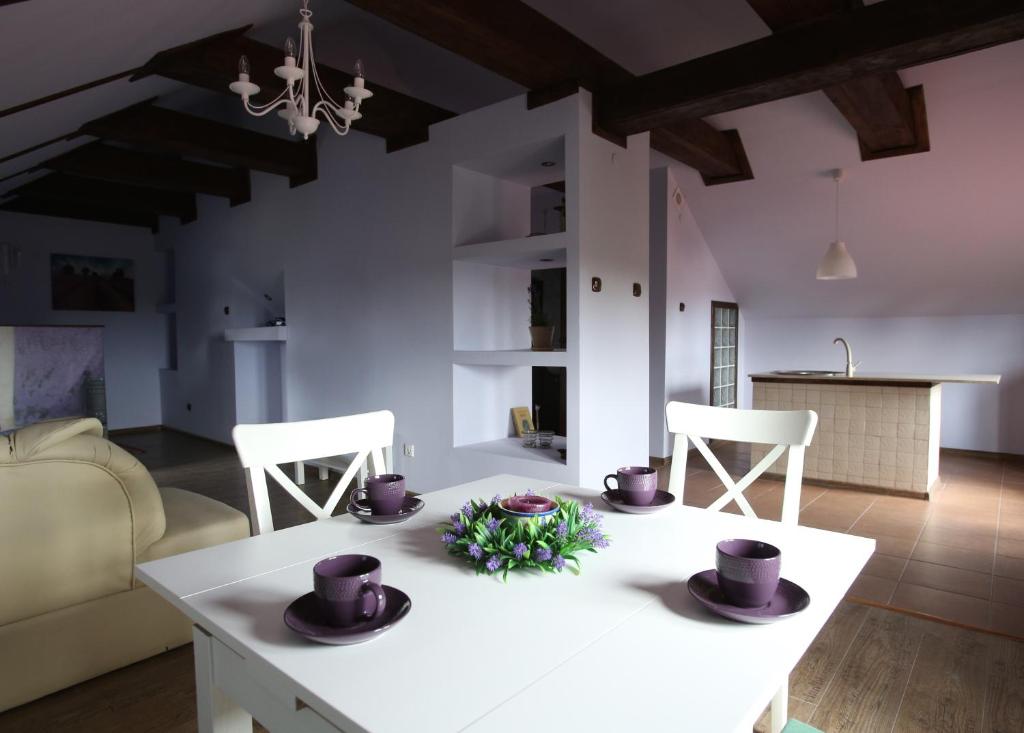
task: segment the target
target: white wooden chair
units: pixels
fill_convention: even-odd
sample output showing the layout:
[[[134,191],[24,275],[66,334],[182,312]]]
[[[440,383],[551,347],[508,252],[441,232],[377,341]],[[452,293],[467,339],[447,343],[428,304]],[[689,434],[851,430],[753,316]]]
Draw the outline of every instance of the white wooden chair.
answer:
[[[788,450],[781,518],[782,523],[797,524],[798,520],[805,448],[810,444],[817,422],[817,414],[808,410],[791,411],[747,410],[714,407],[671,401],[666,408],[668,430],[675,435],[668,490],[682,501],[686,474],[688,443],[692,442],[724,485],[726,492],[706,508],[717,512],[734,500],[746,516],[757,518],[743,492]],[[742,479],[734,481],[705,442],[704,438],[775,445]],[[771,732],[780,733],[787,724],[788,680],[774,696],[771,705]]]
[[[394,415],[388,410],[355,415],[315,420],[281,423],[237,425],[231,433],[245,473],[249,497],[251,521],[254,535],[272,532],[274,528],[266,480],[267,473],[302,506],[318,519],[330,518],[348,486],[358,474],[360,488],[365,478],[365,466],[372,463],[373,473],[391,473],[390,454],[394,431]],[[281,470],[280,464],[297,463],[322,457],[355,454],[323,506],[318,505]]]

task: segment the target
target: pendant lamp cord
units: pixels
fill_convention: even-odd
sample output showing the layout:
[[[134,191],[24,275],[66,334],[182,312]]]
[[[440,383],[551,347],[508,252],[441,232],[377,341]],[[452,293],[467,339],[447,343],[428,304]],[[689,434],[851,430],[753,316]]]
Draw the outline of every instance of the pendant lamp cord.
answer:
[[[840,180],[838,175],[835,180],[835,241],[839,241],[839,192]]]

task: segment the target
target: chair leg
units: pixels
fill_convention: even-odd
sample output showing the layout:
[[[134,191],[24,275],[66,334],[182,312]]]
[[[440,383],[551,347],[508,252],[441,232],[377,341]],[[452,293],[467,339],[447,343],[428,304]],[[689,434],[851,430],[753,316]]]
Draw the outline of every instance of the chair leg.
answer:
[[[320,481],[324,481],[329,479],[329,469],[324,466],[318,466],[318,477]]]
[[[781,733],[788,720],[788,677],[776,693],[770,705],[770,729],[771,733]]]
[[[305,464],[301,461],[296,461],[294,464],[294,470],[295,476],[294,483],[297,485],[303,485],[305,480]]]

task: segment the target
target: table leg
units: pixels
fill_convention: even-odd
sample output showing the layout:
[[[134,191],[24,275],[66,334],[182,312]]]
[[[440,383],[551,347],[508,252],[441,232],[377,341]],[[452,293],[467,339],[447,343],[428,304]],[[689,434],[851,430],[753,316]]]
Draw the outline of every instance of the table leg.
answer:
[[[252,719],[250,715],[227,696],[216,686],[214,677],[212,647],[212,638],[203,628],[193,625],[193,633],[196,679],[197,717],[199,733],[252,733]]]
[[[770,705],[770,717],[771,721],[770,728],[771,733],[781,733],[783,729],[788,721],[788,676],[774,696]]]

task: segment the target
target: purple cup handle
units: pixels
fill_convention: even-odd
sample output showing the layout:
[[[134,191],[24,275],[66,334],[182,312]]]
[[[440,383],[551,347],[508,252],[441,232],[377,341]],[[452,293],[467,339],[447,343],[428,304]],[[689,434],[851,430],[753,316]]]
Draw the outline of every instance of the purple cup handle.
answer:
[[[364,488],[354,489],[351,495],[351,499],[352,503],[358,504],[362,503],[364,504],[368,502],[368,491]],[[362,496],[358,495],[362,494]]]
[[[363,620],[369,620],[380,616],[384,611],[386,607],[386,597],[382,588],[379,584],[372,582],[367,582],[361,591],[361,596],[363,599],[362,614]],[[366,612],[366,600],[367,596],[375,598],[375,604],[373,612]]]
[[[617,483],[617,474],[608,474],[604,479],[604,484],[607,490],[611,491],[614,490],[618,490]],[[616,487],[612,487],[608,485],[608,479],[616,479]]]

